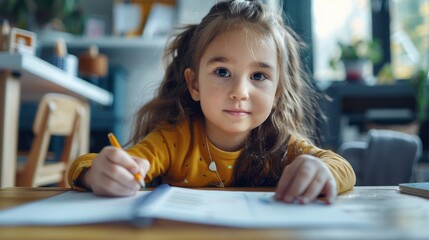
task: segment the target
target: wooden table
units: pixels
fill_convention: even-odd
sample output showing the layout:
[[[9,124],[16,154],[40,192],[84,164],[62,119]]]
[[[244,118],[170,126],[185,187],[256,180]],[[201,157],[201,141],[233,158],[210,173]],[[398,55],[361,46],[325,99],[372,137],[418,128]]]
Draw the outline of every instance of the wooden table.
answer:
[[[0,227],[0,239],[111,239],[197,239],[312,239],[429,239],[428,225],[429,221],[429,199],[402,194],[397,191],[397,187],[356,187],[355,189],[338,197],[336,204],[340,207],[348,209],[351,213],[374,222],[374,227],[361,229],[357,228],[320,228],[298,229],[242,229],[200,225],[162,220],[156,220],[150,228],[137,228],[127,223],[93,224],[89,225],[40,227],[33,226],[15,227]],[[5,188],[0,190],[0,210],[52,196],[67,191],[63,188]],[[255,188],[254,191],[268,190]],[[249,189],[230,189],[234,190],[251,190]]]
[[[113,101],[113,95],[107,91],[76,77],[70,75],[50,64],[34,56],[14,53],[0,53],[0,188],[14,186],[15,180],[15,175],[18,133],[20,101],[38,101],[45,93],[61,93],[73,96],[86,101],[92,101],[104,105],[110,105]],[[88,149],[89,145],[89,135],[86,140],[81,142],[82,149]],[[85,125],[89,127],[89,123]],[[90,105],[87,105],[88,110]]]

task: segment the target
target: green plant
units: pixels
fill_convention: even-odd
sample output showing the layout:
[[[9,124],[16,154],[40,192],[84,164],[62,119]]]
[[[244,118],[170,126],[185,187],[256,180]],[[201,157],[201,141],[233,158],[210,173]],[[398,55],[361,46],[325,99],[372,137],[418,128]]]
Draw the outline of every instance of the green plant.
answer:
[[[377,63],[381,61],[382,57],[382,50],[380,42],[377,40],[368,41],[360,40],[353,40],[350,44],[346,44],[342,42],[338,42],[339,51],[336,55],[331,58],[330,63],[331,67],[336,68],[338,62],[348,60],[368,60],[373,63]]]
[[[37,28],[41,28],[50,23],[56,21],[61,21],[62,29],[65,31],[76,34],[82,34],[84,23],[84,16],[81,10],[77,8],[76,0],[0,0],[0,20],[3,18],[8,19],[11,24],[19,28],[30,30]]]
[[[420,68],[416,73],[411,82],[414,86],[415,90],[415,97],[416,105],[417,119],[419,122],[423,122],[428,118],[427,113],[429,105],[429,94],[427,90],[427,88],[428,70]]]
[[[0,1],[0,16],[5,19],[8,19],[10,23],[15,23],[15,25],[19,28],[27,29],[28,25],[27,23],[28,21],[28,17],[29,13],[31,10],[31,6],[26,1],[12,0],[3,0],[5,1]]]

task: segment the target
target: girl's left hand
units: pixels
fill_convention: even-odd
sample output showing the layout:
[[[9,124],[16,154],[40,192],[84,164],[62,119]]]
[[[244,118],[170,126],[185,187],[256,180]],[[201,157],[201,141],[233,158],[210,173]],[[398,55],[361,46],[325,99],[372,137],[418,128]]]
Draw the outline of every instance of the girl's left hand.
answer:
[[[291,163],[285,167],[277,187],[275,195],[275,199],[279,201],[283,201],[287,203],[292,203],[296,201],[300,203],[305,204],[310,202],[317,198],[320,194],[324,195],[328,204],[333,203],[337,194],[337,186],[334,178],[327,166],[319,159],[310,155],[300,155]]]

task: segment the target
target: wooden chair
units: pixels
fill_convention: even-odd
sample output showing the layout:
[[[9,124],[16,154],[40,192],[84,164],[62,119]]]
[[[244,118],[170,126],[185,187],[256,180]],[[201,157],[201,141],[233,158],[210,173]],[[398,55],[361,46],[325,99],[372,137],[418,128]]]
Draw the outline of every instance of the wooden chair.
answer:
[[[78,149],[82,147],[81,140],[88,136],[89,115],[86,103],[80,100],[70,96],[59,94],[50,93],[45,95],[40,102],[38,108],[33,126],[34,137],[27,160],[23,166],[18,169],[16,176],[16,186],[33,187],[55,184],[59,186],[68,186],[66,179],[66,170],[73,160],[74,160],[83,152]],[[50,141],[53,136],[59,136],[64,137],[64,146],[59,161],[52,163],[47,163],[47,158]]]

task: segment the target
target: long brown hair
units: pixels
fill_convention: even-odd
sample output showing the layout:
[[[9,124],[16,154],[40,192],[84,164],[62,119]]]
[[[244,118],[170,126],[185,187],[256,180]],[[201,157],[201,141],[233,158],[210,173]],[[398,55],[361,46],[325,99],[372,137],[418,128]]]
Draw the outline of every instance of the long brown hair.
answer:
[[[263,124],[251,131],[251,135],[246,141],[243,152],[237,160],[234,175],[234,186],[274,186],[277,182],[286,163],[285,158],[288,148],[287,144],[291,136],[307,140],[311,138],[313,133],[308,121],[313,115],[313,92],[306,82],[300,61],[300,51],[302,44],[292,29],[285,25],[281,13],[269,9],[259,1],[243,0],[222,1],[213,6],[209,12],[202,20],[200,24],[185,26],[173,37],[165,51],[164,59],[167,63],[166,73],[156,96],[138,111],[135,124],[136,128],[131,141],[137,143],[153,130],[161,127],[160,123],[168,123],[173,125],[185,119],[198,118],[204,117],[199,103],[192,99],[188,90],[184,76],[184,70],[189,67],[197,73],[200,59],[211,42],[220,34],[233,29],[244,28],[255,31],[260,39],[272,39],[275,44],[278,59],[279,79],[276,102],[269,116]]]

